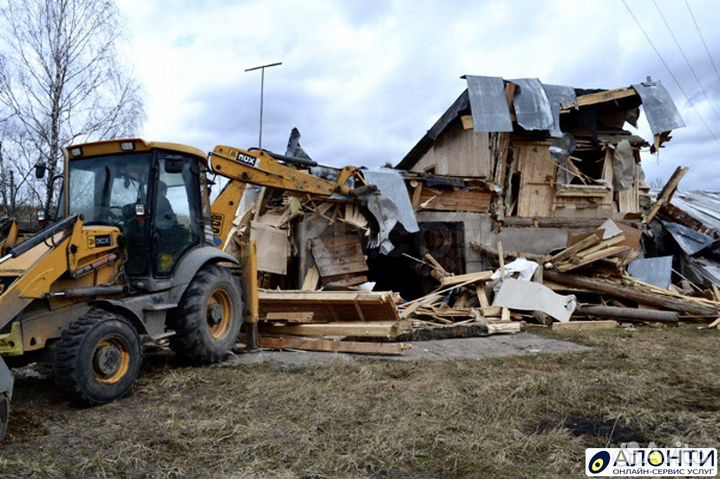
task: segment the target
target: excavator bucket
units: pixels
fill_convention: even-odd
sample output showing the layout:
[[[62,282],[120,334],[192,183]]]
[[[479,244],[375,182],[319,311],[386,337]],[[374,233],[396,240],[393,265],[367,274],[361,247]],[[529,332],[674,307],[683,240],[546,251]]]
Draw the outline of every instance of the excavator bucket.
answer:
[[[9,369],[2,359],[0,357],[0,441],[2,441],[5,435],[9,417],[9,406],[13,390],[13,377]]]

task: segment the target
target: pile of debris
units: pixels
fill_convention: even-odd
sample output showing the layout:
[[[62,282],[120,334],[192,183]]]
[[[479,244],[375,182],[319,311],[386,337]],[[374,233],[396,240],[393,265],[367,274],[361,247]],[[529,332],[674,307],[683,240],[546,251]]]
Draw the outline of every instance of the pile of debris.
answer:
[[[500,78],[467,76],[468,87],[396,167],[362,171],[363,180],[378,193],[364,198],[342,196],[320,197],[267,188],[246,190],[226,250],[241,255],[238,245],[250,239],[257,245],[260,292],[260,341],[263,347],[401,355],[405,341],[516,332],[529,327],[551,327],[555,329],[616,327],[622,324],[674,325],[684,321],[718,324],[720,298],[714,285],[720,278],[720,268],[711,263],[720,233],[707,227],[708,223],[674,205],[672,199],[687,168],[679,168],[662,191],[654,196],[645,184],[640,159],[641,148],[657,153],[671,138],[671,130],[685,126],[668,93],[659,82],[649,81],[614,90],[590,90],[543,84],[537,79],[504,80]],[[654,136],[651,144],[623,129],[625,123],[635,124],[642,105]],[[338,168],[300,165],[316,176],[333,181],[341,174]],[[294,130],[285,156],[308,159]]]

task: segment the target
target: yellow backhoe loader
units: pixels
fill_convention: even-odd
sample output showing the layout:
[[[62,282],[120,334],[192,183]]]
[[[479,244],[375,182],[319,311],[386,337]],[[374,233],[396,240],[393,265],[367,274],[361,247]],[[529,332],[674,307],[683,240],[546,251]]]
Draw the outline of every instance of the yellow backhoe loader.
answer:
[[[368,189],[359,170],[351,167],[343,169],[335,182],[316,177],[291,165],[310,166],[308,162],[260,151],[218,146],[209,156],[197,149],[179,144],[147,142],[136,138],[74,145],[65,149],[66,163],[58,216],[53,224],[20,243],[2,248],[0,259],[0,355],[13,361],[41,356],[52,363],[56,383],[70,400],[94,406],[118,399],[130,391],[141,369],[143,337],[156,342],[166,340],[178,356],[195,365],[220,361],[235,344],[244,319],[250,345],[255,345],[258,305],[255,245],[243,244],[241,261],[216,246],[226,243],[246,183],[328,197],[334,194],[350,195]],[[4,425],[13,379],[0,368],[0,424]],[[210,204],[208,173],[230,179],[214,203]]]

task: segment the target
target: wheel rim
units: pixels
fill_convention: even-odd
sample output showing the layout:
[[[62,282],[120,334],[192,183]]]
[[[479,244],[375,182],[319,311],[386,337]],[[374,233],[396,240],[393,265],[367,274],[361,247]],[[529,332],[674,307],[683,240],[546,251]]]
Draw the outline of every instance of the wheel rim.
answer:
[[[93,353],[93,370],[97,381],[104,384],[115,384],[122,380],[126,375],[130,367],[130,352],[127,343],[120,338],[114,337],[102,340],[95,349]]]
[[[214,339],[218,340],[222,339],[228,334],[232,321],[234,312],[232,302],[228,293],[224,290],[218,289],[212,294],[208,303],[206,317],[210,335]]]

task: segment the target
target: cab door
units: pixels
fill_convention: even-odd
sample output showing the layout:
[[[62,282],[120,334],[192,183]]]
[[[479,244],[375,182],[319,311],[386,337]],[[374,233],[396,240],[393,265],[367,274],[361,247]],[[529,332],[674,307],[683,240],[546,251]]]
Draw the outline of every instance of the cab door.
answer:
[[[155,276],[162,277],[170,276],[181,259],[188,251],[201,243],[202,237],[202,214],[199,177],[200,170],[197,158],[181,155],[160,153],[157,160],[157,180],[154,185],[153,220],[153,254],[151,259]]]

